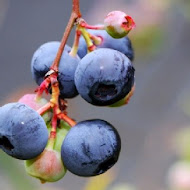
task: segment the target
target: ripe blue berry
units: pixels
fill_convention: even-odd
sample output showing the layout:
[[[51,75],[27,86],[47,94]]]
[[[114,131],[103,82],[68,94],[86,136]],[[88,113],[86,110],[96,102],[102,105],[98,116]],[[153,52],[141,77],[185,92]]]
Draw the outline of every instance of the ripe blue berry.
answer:
[[[125,55],[118,51],[112,49],[104,48],[100,48],[86,55],[80,62],[76,70],[75,75],[75,82],[77,89],[79,93],[82,97],[84,99],[88,102],[94,105],[105,106],[113,104],[118,101],[125,97],[131,90],[131,89],[134,84],[134,68],[131,63],[131,62]]]
[[[67,169],[71,172],[77,175],[82,176],[93,176],[98,175],[103,173],[113,166],[117,162],[119,155],[121,147],[121,140],[119,135],[116,129],[112,125],[105,121],[97,119],[93,119],[95,120],[91,120],[83,121],[78,123],[69,131],[64,140],[62,146],[61,153],[62,159]]]
[[[71,49],[68,45],[66,45],[59,64],[59,73],[58,78],[61,98],[72,98],[78,95],[74,82],[74,74],[77,66],[80,59],[78,56],[74,57],[70,56],[69,53]],[[40,85],[44,79],[45,75],[49,71],[52,64],[56,56],[58,49],[60,45],[60,42],[52,41],[54,42],[49,42],[44,44],[37,49],[33,56],[31,63],[31,67],[32,75],[37,84]]]
[[[116,39],[112,37],[104,30],[88,30],[89,33],[96,36],[101,38],[102,41],[101,44],[97,45],[97,48],[108,48],[112,49],[117,50],[124,54],[132,61],[133,61],[134,57],[134,53],[132,45],[130,40],[127,36],[119,39]],[[87,48],[86,43],[83,37],[81,35],[79,43],[78,55],[82,58],[87,54]]]
[[[48,139],[48,131],[45,123],[41,116],[34,110],[30,108],[24,104],[20,103],[9,103],[0,108],[0,148],[5,152],[11,156],[16,158],[25,160],[33,158],[39,155],[44,149],[47,143]]]

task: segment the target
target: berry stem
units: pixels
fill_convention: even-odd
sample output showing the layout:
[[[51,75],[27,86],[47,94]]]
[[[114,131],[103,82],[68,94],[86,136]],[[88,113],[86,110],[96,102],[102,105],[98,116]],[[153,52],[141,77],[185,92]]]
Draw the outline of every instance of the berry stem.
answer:
[[[44,106],[37,110],[38,114],[42,115],[47,111],[51,109],[51,104],[49,101],[48,103],[44,105]]]
[[[52,121],[52,126],[50,134],[50,138],[55,138],[56,136],[57,120],[57,114],[54,113],[52,119],[51,123]]]
[[[80,9],[79,4],[79,0],[73,0],[73,7],[71,15],[68,23],[62,38],[60,46],[55,59],[51,67],[51,69],[57,72],[58,72],[58,68],[61,57],[66,43],[72,29],[76,20],[77,19],[81,17]]]
[[[105,28],[105,26],[103,25],[96,25],[98,26],[89,25],[85,22],[82,22],[80,25],[80,26],[85,28],[88,29],[100,30],[104,30]]]
[[[54,112],[51,123],[51,127],[52,125],[49,137],[47,146],[46,147],[46,148],[51,149],[55,148],[54,147],[56,136],[57,121],[57,115],[54,113],[56,112]]]
[[[81,17],[80,8],[80,0],[73,0],[73,4],[72,2],[73,6],[73,12],[74,12],[79,16],[77,17]]]
[[[74,42],[70,53],[69,54],[74,57],[75,56],[76,56],[78,49],[79,43],[79,39],[81,35],[81,31],[77,29],[76,29]]]
[[[102,43],[103,39],[102,38],[95,35],[90,34],[90,39],[93,40],[94,44],[96,45],[100,45]]]
[[[66,115],[67,114],[62,113],[58,115],[58,118],[64,120],[66,122],[72,127],[76,125],[76,122]]]
[[[88,52],[90,52],[96,49],[96,47],[92,42],[90,38],[90,35],[85,28],[81,27],[79,27],[80,30],[86,42],[87,46]]]
[[[54,108],[54,112],[57,114],[58,114],[62,111],[59,109],[59,93],[60,95],[59,84],[57,78],[57,73],[52,75],[51,74],[50,80],[51,78],[52,93],[52,95],[50,101],[52,108]]]
[[[48,103],[37,111],[40,115],[41,115],[47,111],[52,108],[53,109],[52,126],[51,132],[50,134],[48,147],[52,147],[54,145],[54,141],[56,137],[56,135],[57,119],[61,119],[65,121],[71,126],[77,125],[75,124],[77,123],[66,115],[67,114],[65,110],[64,110],[67,106],[65,101],[63,100],[64,101],[59,100],[60,91],[59,88],[59,83],[57,79],[58,75],[58,69],[60,60],[66,43],[72,29],[76,21],[77,24],[77,19],[81,18],[81,16],[79,4],[79,0],[73,0],[72,7],[72,12],[68,23],[64,33],[55,59],[51,67],[49,72],[46,75],[46,77],[39,87],[36,91],[37,92],[36,99],[40,99],[44,91],[48,91],[49,86],[51,86],[52,92],[51,98],[49,103]],[[76,35],[73,47],[71,53],[71,55],[75,56],[77,52],[79,40],[81,33],[78,29],[78,31],[76,31]]]
[[[51,81],[49,77],[47,77],[41,84],[37,89],[36,92],[37,92],[36,97],[36,101],[40,99],[44,91],[47,91],[48,93],[48,88],[50,84]]]

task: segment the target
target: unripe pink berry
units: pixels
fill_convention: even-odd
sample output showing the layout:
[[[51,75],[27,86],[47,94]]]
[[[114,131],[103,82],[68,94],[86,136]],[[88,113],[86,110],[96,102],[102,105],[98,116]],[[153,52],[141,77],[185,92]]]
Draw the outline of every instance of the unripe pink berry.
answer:
[[[123,12],[121,11],[111,11],[106,17],[104,21],[105,28],[108,34],[114,38],[121,38],[125,36],[129,33],[129,31],[135,27],[135,23],[133,19],[129,16]]]
[[[65,175],[66,171],[66,169],[63,164],[61,159],[61,155],[60,152],[46,148],[43,152],[42,154],[35,158],[30,160],[26,160],[25,163],[25,167],[26,171],[28,174],[41,180],[42,184],[44,182],[54,182],[59,180]]]

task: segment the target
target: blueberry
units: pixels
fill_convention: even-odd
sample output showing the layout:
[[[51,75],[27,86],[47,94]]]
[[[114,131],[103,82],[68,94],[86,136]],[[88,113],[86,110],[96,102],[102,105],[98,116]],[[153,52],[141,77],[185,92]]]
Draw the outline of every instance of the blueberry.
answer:
[[[76,57],[74,57],[70,56],[69,53],[72,49],[67,45],[66,45],[60,61],[59,68],[59,73],[58,78],[60,90],[60,94],[61,98],[72,98],[78,95],[74,82],[74,74],[77,66],[80,59],[77,54]],[[46,73],[49,71],[52,64],[56,56],[58,49],[60,45],[60,42],[54,41],[52,42],[48,42],[39,47],[34,54],[31,63],[31,67],[32,75],[37,84],[40,85],[44,79]]]
[[[132,46],[131,41],[127,36],[119,39],[116,39],[112,37],[104,30],[88,30],[89,33],[99,37],[102,39],[102,43],[96,47],[99,48],[108,48],[120,51],[121,52],[127,56],[132,62],[134,58],[134,51]],[[80,37],[78,53],[78,54],[82,59],[87,53],[87,48],[86,43],[83,37]]]
[[[39,155],[44,149],[47,143],[48,139],[48,131],[44,121],[40,115],[36,111],[21,103],[9,103],[0,108],[0,148],[9,155],[16,158],[25,160],[33,158]]]
[[[121,140],[119,135],[116,129],[112,125],[105,121],[97,119],[92,120],[88,120],[77,123],[68,133],[65,138],[62,145],[61,154],[64,164],[69,171],[77,175],[82,176],[93,176],[98,175],[103,173],[113,166],[117,161],[120,153],[121,145]]]
[[[125,55],[120,52],[116,50],[105,48],[100,48],[88,54],[80,61],[75,73],[75,82],[77,89],[79,93],[82,97],[84,99],[88,102],[94,105],[103,106],[111,105],[125,97],[131,90],[131,89],[134,84],[134,68],[131,63],[131,62]]]

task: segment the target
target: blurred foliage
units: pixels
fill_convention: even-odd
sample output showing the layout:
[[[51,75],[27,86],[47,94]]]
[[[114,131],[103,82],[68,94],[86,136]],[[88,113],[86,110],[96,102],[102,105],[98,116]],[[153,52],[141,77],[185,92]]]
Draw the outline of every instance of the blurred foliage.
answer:
[[[100,175],[96,177],[89,178],[89,179],[84,189],[85,190],[106,190],[109,185],[111,184],[114,179],[114,177],[113,173],[109,172],[105,172],[107,173]]]
[[[186,19],[190,20],[190,1],[188,0],[175,0],[178,4],[177,3],[178,7],[179,9],[180,7],[181,12],[185,17]]]
[[[133,186],[126,183],[122,183],[118,184],[116,184],[109,190],[136,190]],[[108,190],[108,189],[107,188],[107,190]]]
[[[1,174],[3,174],[9,179],[9,183],[10,183],[14,190],[36,190],[36,186],[28,179],[26,174],[24,171],[24,162],[19,160],[13,159],[9,156],[4,153],[2,152],[4,151],[0,151],[1,154],[0,159],[0,166]]]
[[[180,108],[184,113],[185,114],[188,116],[190,116],[190,91],[188,90],[186,90],[180,94],[178,102]]]
[[[113,185],[111,184],[114,183],[115,179],[114,173],[112,172],[114,172],[112,169],[110,173],[110,171],[105,173],[106,174],[103,174],[99,176],[90,178],[87,183],[84,189],[85,190],[135,190],[135,188],[133,186],[126,183],[117,183]]]
[[[183,128],[178,131],[177,132],[174,137],[174,144],[175,150],[179,157],[184,160],[189,160],[190,162],[190,127],[185,127],[187,128]]]
[[[132,41],[135,51],[135,56],[142,58],[143,56],[143,59],[147,57],[156,55],[160,50],[164,41],[164,32],[160,27],[159,25],[151,25],[137,32],[134,32],[132,35]]]

